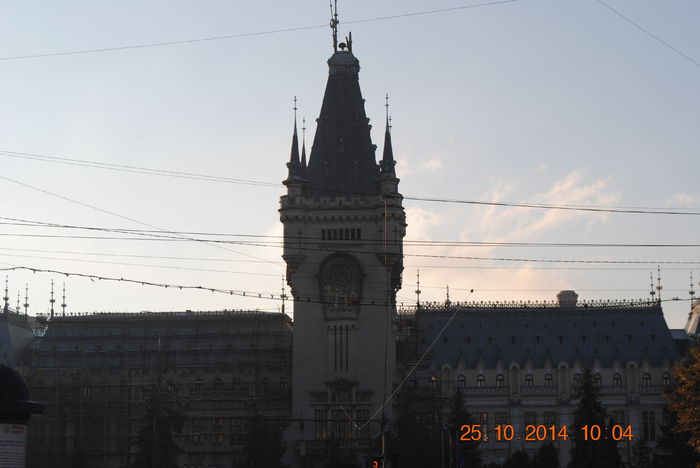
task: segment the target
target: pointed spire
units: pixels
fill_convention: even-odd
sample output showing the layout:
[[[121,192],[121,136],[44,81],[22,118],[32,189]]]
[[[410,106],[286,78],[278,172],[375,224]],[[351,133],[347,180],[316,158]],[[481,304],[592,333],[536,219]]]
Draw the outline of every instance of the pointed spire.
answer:
[[[52,278],[51,283],[51,289],[50,306],[50,317],[53,318],[54,316],[54,303],[56,302],[54,298],[54,283]]]
[[[445,304],[448,308],[451,304],[451,302],[449,294],[449,285],[446,285],[446,299]]]
[[[690,306],[691,310],[693,309],[695,300],[695,294],[696,292],[694,288],[693,275],[692,270],[690,273],[690,288],[689,292],[691,305]]]
[[[656,287],[658,294],[657,300],[660,304],[661,300],[661,290],[663,289],[661,283],[661,276],[660,267],[661,266],[657,265],[657,287]]]
[[[16,311],[19,315],[19,313],[21,309],[21,303],[20,296],[21,294],[19,290],[17,292],[17,298]]]
[[[28,310],[29,306],[28,299],[28,282],[25,286],[25,301],[24,305],[25,315],[28,315]]]
[[[654,289],[653,277],[653,273],[651,271],[650,273],[650,291],[649,293],[651,297],[651,301],[654,302],[655,297],[656,293]]]
[[[65,294],[66,290],[65,285],[65,281],[63,284],[63,292],[61,308],[62,308],[62,315],[65,316],[66,305],[66,296]]]
[[[386,125],[383,155],[380,167],[381,174],[385,177],[396,177],[395,170],[395,162],[393,158],[393,151],[391,139],[391,118],[389,114],[389,98],[387,93],[385,97],[386,119]]]
[[[307,164],[306,152],[305,147],[305,129],[306,131],[305,122],[305,118],[302,118],[302,147],[301,160],[302,172],[304,172],[306,168]]]
[[[297,130],[297,99],[295,95],[294,100],[294,125],[290,160],[287,164],[288,170],[288,178],[283,182],[286,184],[295,181],[299,181],[302,179],[301,174],[301,165],[299,155],[299,150]]]
[[[419,268],[417,271],[417,288],[415,292],[417,297],[417,301],[416,305],[418,310],[420,307],[420,296],[421,292],[420,287],[420,277]]]
[[[3,311],[6,315],[9,310],[9,305],[8,286],[8,277],[6,274],[5,289],[4,304]]]

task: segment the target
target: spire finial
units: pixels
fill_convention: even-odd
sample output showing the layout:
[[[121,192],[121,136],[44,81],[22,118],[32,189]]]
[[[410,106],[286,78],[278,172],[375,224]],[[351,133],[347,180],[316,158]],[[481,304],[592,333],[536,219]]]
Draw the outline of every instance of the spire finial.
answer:
[[[449,295],[449,285],[446,285],[446,298],[445,305],[449,307],[451,304],[450,298]]]
[[[6,314],[7,313],[9,309],[9,305],[8,286],[8,275],[6,275],[5,286],[5,295],[3,299],[4,299],[4,306],[3,310]]]
[[[660,267],[661,266],[657,265],[657,285],[656,290],[657,288],[658,295],[657,299],[660,304],[661,301],[661,292],[662,288],[661,281],[661,276]]]
[[[338,46],[337,36],[339,20],[338,21],[337,6],[337,0],[333,0],[332,2],[329,0],[330,9],[331,11],[331,15],[330,26],[332,30],[333,44],[333,48],[334,52],[337,52]]]
[[[25,315],[28,315],[28,309],[29,305],[28,300],[28,283],[26,283],[25,286],[25,302],[23,306],[24,306],[25,311]]]
[[[386,93],[385,98],[386,119],[386,121],[387,128],[389,128],[390,123],[389,112],[389,98],[388,93]]]
[[[653,272],[650,272],[650,291],[649,293],[653,303],[656,293],[654,290],[653,276]]]
[[[21,294],[19,290],[17,292],[17,300],[16,311],[19,315],[20,312],[21,306],[20,294]]]
[[[286,295],[285,286],[285,277],[286,276],[282,275],[282,290],[281,288],[282,293],[280,297],[281,297],[282,302],[281,311],[282,314],[285,314],[285,302],[288,296]]]
[[[420,287],[420,276],[419,269],[417,269],[417,288],[415,292],[417,296],[417,309],[421,308],[420,307],[420,296],[421,292]]]
[[[694,300],[696,291],[694,289],[693,274],[691,270],[690,275],[690,288],[689,293],[691,300],[691,311],[693,308]]]
[[[62,308],[62,315],[65,316],[66,302],[66,298],[65,294],[66,290],[65,285],[65,281],[63,284],[63,292],[61,308]]]
[[[297,97],[295,94],[294,99],[294,104],[293,108],[294,112],[294,122],[296,128],[297,116]]]
[[[52,278],[51,283],[51,297],[49,303],[50,301],[50,317],[53,318],[54,316],[54,303],[56,302],[54,298],[54,282]]]

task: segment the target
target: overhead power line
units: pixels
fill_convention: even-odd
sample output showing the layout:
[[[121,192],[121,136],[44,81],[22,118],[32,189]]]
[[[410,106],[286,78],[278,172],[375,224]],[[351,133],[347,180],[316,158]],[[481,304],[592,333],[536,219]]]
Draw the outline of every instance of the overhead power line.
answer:
[[[651,32],[650,31],[609,5],[602,0],[596,0],[602,5],[615,14],[656,41],[674,52],[693,64],[700,67],[700,62],[699,62],[672,45]]]
[[[691,248],[700,247],[700,244],[688,243],[586,243],[544,242],[516,242],[494,241],[465,241],[418,239],[404,239],[402,242],[404,246],[418,246],[423,247],[427,246],[442,247],[576,247],[608,247],[661,248],[668,247]],[[169,239],[173,236],[163,235],[163,231],[78,225],[24,219],[0,216],[0,220],[7,220],[4,222],[0,221],[0,225],[7,225],[25,227],[57,228],[96,231],[113,233],[134,234]],[[276,239],[271,245],[278,245],[285,237],[281,235],[230,233],[220,232],[186,231],[166,231],[174,235],[217,237],[236,237],[260,239]],[[366,239],[360,242],[365,245],[383,245],[383,241]],[[304,240],[331,240],[311,235],[305,235]],[[177,237],[176,239],[188,240]]]
[[[403,195],[403,200],[425,202],[463,204],[479,206],[491,206],[575,211],[631,214],[700,216],[700,210],[662,207],[639,207],[617,206],[552,204],[502,201],[473,200],[461,199],[413,196],[409,195]],[[98,162],[79,159],[42,155],[35,153],[28,153],[0,150],[0,156],[87,167],[125,172],[180,178],[213,182],[283,188],[283,184],[266,181],[261,181],[250,179],[232,178],[187,172]],[[336,190],[325,190],[330,194],[350,196],[365,196],[369,194]],[[6,179],[21,185],[27,185],[14,180]]]
[[[208,37],[155,42],[120,46],[53,52],[0,57],[0,61],[22,60],[27,59],[75,55],[100,53],[170,46],[236,39],[316,29],[327,28],[328,23],[267,30],[245,33],[240,33]],[[516,0],[499,0],[494,1],[447,8],[422,11],[345,21],[344,24],[355,24],[390,20],[408,17],[434,14],[515,2]]]

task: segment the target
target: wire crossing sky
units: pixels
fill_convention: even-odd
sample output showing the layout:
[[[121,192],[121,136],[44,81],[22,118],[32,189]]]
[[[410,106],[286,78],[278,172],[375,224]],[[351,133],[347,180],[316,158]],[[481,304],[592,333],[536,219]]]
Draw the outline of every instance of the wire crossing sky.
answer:
[[[578,289],[582,299],[647,299],[660,267],[665,316],[671,327],[683,327],[689,308],[690,274],[700,279],[698,160],[700,108],[700,34],[694,20],[700,15],[700,4],[690,0],[674,2],[611,0],[570,3],[544,0],[477,2],[446,0],[431,3],[391,0],[380,4],[339,2],[341,38],[352,31],[367,114],[373,121],[373,143],[383,145],[384,95],[389,94],[395,159],[408,222],[402,302],[413,302],[418,268],[425,301],[443,300],[448,283],[455,302],[474,288],[471,300],[551,300],[559,289]],[[332,51],[327,2],[290,2],[163,1],[105,6],[84,0],[61,4],[21,2],[9,5],[0,19],[0,89],[1,181],[0,261],[3,265],[114,278],[135,278],[156,284],[213,285],[223,290],[283,294],[278,210],[292,133],[294,96],[298,96],[299,122],[305,116],[307,152],[311,149]],[[76,312],[161,310],[276,309],[278,302],[228,294],[214,294],[45,273],[7,271],[11,298],[28,284],[32,313],[48,311],[50,281],[67,282],[69,310]]]

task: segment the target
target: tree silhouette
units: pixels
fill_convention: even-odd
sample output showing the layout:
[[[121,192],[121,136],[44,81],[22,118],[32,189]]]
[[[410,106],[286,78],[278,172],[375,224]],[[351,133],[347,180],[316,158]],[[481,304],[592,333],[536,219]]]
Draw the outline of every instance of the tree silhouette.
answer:
[[[617,449],[617,441],[603,432],[605,427],[610,427],[609,419],[605,409],[598,399],[599,388],[595,384],[590,369],[585,368],[581,385],[578,396],[579,401],[575,411],[572,436],[573,445],[571,456],[570,468],[620,468],[624,466]],[[582,426],[599,426],[601,430],[601,436],[599,440],[586,439]]]
[[[451,435],[450,452],[450,459],[454,462],[454,466],[459,468],[464,467],[476,468],[482,466],[482,459],[479,449],[480,439],[474,440],[467,436],[468,440],[464,441],[460,440],[462,432],[460,428],[464,425],[470,425],[479,424],[474,419],[473,415],[465,409],[465,405],[464,396],[459,389],[450,400],[450,414],[447,420]],[[485,436],[485,428],[481,426],[482,436]]]
[[[657,441],[657,445],[652,458],[652,468],[695,468],[700,462],[700,455],[694,451],[688,443],[691,434],[680,430],[677,417],[671,410],[664,408],[660,425],[660,433]]]
[[[680,364],[676,366],[674,374],[678,385],[666,395],[670,401],[671,410],[677,415],[678,423],[678,429],[689,434],[688,444],[698,453],[700,453],[700,348],[692,346],[685,360]]]
[[[174,437],[175,433],[181,431],[184,419],[183,415],[179,412],[167,398],[159,378],[157,383],[151,386],[148,398],[145,403],[146,409],[135,445],[137,449],[134,461],[130,467],[135,468],[177,468],[177,455],[180,451]]]

